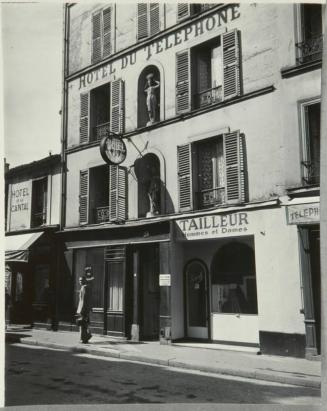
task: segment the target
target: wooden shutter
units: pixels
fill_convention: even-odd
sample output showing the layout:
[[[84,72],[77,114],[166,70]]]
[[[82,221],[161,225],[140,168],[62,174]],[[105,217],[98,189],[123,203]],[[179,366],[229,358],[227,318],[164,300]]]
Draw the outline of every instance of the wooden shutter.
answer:
[[[100,61],[102,56],[101,35],[101,12],[98,12],[92,16],[92,63]]]
[[[176,113],[178,114],[190,110],[190,53],[189,49],[176,54]]]
[[[149,8],[150,6],[150,36],[151,36],[159,32],[160,30],[160,20],[159,3],[150,3]]]
[[[112,28],[113,18],[112,13],[112,9],[113,8],[109,7],[103,10],[103,57],[111,56],[112,52],[112,32],[113,32]]]
[[[139,40],[148,37],[148,4],[146,3],[138,3],[137,6],[137,39]]]
[[[179,203],[179,207],[180,211],[185,211],[193,209],[193,197],[192,174],[192,159],[191,144],[186,144],[181,146],[177,146],[178,181]]]
[[[88,189],[89,171],[87,170],[83,170],[81,171],[80,172],[80,176],[79,197],[79,223],[82,224],[87,224],[88,220]]]
[[[178,3],[177,6],[177,21],[178,21],[191,15],[191,4],[189,3]]]
[[[126,220],[127,216],[127,171],[125,167],[114,165],[110,165],[109,170],[109,221],[113,222]]]
[[[242,143],[239,131],[223,134],[224,144],[224,149],[225,171],[226,179],[225,177],[226,187],[226,203],[236,203],[245,201],[244,182],[244,171],[243,150]]]
[[[82,93],[80,96],[80,144],[85,143],[87,143],[89,139],[89,93]]]
[[[223,61],[223,95],[224,99],[232,98],[240,95],[240,63],[239,52],[240,54],[239,46],[238,33],[236,29],[235,30],[222,34]]]
[[[124,103],[124,84],[123,80],[119,79],[111,82],[110,95],[110,131],[117,133],[124,133],[124,121],[125,123],[124,114],[125,110]]]

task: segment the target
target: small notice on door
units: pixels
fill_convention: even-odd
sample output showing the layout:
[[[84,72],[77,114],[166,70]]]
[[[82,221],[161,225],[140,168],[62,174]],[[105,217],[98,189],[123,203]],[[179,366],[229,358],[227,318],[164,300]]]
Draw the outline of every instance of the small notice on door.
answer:
[[[159,277],[159,285],[162,286],[171,286],[171,275],[169,274],[160,274]]]

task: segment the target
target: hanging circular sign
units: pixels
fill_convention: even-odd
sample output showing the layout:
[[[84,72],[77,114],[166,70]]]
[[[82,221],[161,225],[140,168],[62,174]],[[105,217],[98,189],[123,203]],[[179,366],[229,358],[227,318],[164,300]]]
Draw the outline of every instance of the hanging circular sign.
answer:
[[[111,134],[101,139],[100,144],[100,152],[102,157],[107,164],[117,165],[121,164],[125,160],[127,151],[126,146],[122,139],[115,135]]]

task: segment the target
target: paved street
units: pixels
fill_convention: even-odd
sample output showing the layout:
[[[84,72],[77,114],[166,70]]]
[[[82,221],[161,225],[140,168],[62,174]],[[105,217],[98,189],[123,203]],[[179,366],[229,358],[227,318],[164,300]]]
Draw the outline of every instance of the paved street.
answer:
[[[75,354],[71,352],[18,344],[6,345],[6,405],[56,404],[101,403],[122,404],[127,403],[264,403],[303,404],[318,405],[320,400],[320,390],[316,389],[284,385],[268,382],[255,382],[245,379],[230,377],[221,378],[216,375],[175,369],[161,366],[146,365],[110,358],[102,358],[85,354]]]

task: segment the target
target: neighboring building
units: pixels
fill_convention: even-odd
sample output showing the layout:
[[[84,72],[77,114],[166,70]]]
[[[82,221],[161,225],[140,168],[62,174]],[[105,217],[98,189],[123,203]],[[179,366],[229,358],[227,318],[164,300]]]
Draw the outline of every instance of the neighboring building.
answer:
[[[77,302],[78,278],[86,265],[92,265],[94,273],[92,327],[94,332],[135,339],[158,339],[163,343],[185,338],[259,347],[263,353],[298,356],[320,353],[319,240],[319,121],[322,37],[321,5],[278,4],[174,4],[170,3],[108,4],[79,4],[66,5],[65,36],[63,149],[66,172],[63,177],[62,240],[65,247],[65,261],[59,277],[60,305],[59,320],[62,327],[72,328]],[[119,165],[106,165],[98,147],[109,131],[121,135],[127,149],[126,160]],[[118,143],[120,153],[125,149]]]
[[[10,318],[10,323],[29,324],[36,326],[55,325],[55,298],[57,263],[58,256],[55,233],[59,229],[60,215],[60,191],[61,155],[51,155],[43,159],[9,169],[5,173],[5,179],[7,191],[6,202],[7,203],[5,245],[6,286],[11,297]]]

